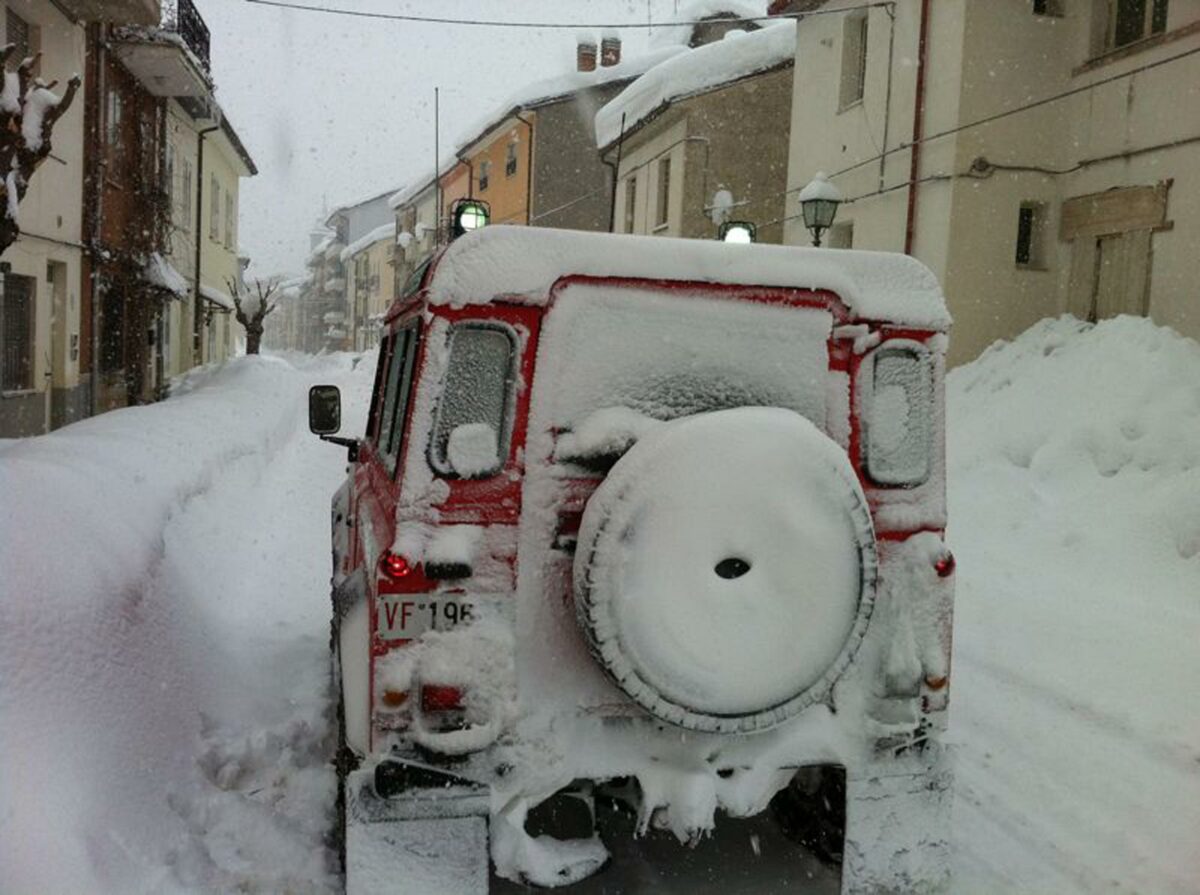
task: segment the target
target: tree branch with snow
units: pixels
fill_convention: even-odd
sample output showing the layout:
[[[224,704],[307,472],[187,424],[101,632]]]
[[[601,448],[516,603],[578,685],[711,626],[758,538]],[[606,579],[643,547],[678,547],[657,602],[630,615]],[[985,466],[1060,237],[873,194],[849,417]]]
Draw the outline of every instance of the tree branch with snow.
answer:
[[[236,319],[245,328],[247,336],[246,351],[248,355],[260,353],[265,318],[278,306],[278,298],[272,298],[276,295],[278,283],[274,282],[265,283],[261,280],[255,280],[253,292],[232,279],[228,281],[229,290],[234,302]]]
[[[19,204],[26,194],[31,178],[51,151],[51,136],[54,125],[69,109],[82,82],[78,74],[71,76],[61,97],[53,91],[58,81],[47,83],[31,75],[41,53],[23,59],[16,72],[3,71],[3,86],[0,90],[0,170],[3,174],[0,193],[4,200],[0,205],[0,254],[18,239],[20,232],[17,216]],[[0,70],[16,48],[13,43],[0,48]]]

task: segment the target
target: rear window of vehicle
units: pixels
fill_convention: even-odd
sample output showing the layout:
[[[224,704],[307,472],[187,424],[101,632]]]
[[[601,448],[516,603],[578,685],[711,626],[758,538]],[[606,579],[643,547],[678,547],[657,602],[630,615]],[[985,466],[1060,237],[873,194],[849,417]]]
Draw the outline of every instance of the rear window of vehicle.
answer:
[[[571,431],[593,412],[610,407],[624,407],[661,420],[740,406],[773,406],[793,409],[824,430],[828,384],[828,341],[833,320],[825,309],[779,306],[707,295],[577,284],[564,289],[548,317],[539,348],[538,401],[550,400],[549,421],[554,428]]]
[[[440,473],[452,476],[456,472],[446,455],[451,435],[460,426],[486,424],[494,432],[497,446],[497,462],[489,474],[498,471],[507,452],[508,412],[514,377],[515,337],[508,328],[494,324],[465,323],[456,325],[450,332],[447,370],[437,408],[430,453],[431,465]]]

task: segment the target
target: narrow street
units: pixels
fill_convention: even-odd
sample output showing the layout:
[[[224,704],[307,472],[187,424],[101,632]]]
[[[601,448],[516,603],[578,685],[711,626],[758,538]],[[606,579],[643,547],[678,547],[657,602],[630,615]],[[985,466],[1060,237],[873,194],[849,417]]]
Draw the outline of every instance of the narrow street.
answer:
[[[374,357],[341,356],[243,359],[197,372],[166,403],[109,414],[44,438],[0,445],[0,485],[16,499],[0,506],[5,587],[44,595],[39,601],[0,600],[0,748],[9,758],[0,799],[0,860],[15,890],[330,892],[341,884],[324,838],[334,791],[327,695],[328,503],[344,472],[343,454],[307,433],[303,410],[308,385],[322,380],[342,387],[347,433],[361,428]],[[1076,337],[1070,323],[1054,322],[950,378],[951,541],[959,560],[951,734],[956,750],[955,892],[1189,893],[1200,875],[1193,842],[1200,827],[1200,760],[1196,753],[1197,680],[1194,527],[1196,397],[1188,386],[1200,364],[1193,347],[1145,323],[1119,322]],[[671,867],[666,837],[611,844],[621,860],[585,884],[588,892],[628,891],[651,880],[655,891],[766,891],[790,877],[815,891],[837,891],[826,871],[765,829],[745,827],[706,842],[695,858]],[[1121,425],[1138,435],[1113,474],[1062,470],[1063,455],[1098,450]],[[1157,365],[1109,406],[1085,406],[1098,359],[1112,356],[1116,337],[1131,344],[1100,385],[1131,381],[1154,351]],[[1037,394],[1051,352],[1061,354],[1059,407]],[[71,516],[38,510],[69,499]],[[740,860],[747,866],[735,880],[722,876]]]

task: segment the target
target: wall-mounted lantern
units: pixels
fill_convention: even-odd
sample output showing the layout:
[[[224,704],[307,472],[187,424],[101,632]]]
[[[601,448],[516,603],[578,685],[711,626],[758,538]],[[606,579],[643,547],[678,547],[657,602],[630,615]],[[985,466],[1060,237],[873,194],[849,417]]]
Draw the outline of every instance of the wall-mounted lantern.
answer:
[[[842,192],[829,181],[823,172],[818,172],[814,177],[801,191],[798,197],[805,225],[812,235],[814,248],[821,246],[821,234],[831,226],[836,215],[838,207],[843,200]]]
[[[468,232],[479,229],[487,225],[490,220],[490,206],[485,201],[474,199],[458,199],[452,207],[452,238],[457,238]]]

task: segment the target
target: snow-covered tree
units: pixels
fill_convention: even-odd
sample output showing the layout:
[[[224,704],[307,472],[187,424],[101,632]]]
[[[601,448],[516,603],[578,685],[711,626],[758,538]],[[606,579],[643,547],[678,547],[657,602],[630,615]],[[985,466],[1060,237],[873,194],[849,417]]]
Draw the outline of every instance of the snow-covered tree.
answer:
[[[232,281],[228,282],[235,306],[235,316],[246,332],[246,354],[259,354],[265,319],[278,305],[277,290],[278,282],[255,280],[253,291]]]
[[[0,172],[3,176],[0,191],[0,254],[17,239],[20,232],[17,217],[18,204],[24,197],[33,174],[51,152],[51,135],[54,124],[69,108],[82,81],[79,75],[72,76],[61,96],[52,91],[58,81],[47,83],[31,75],[40,53],[23,60],[15,72],[3,71],[3,86],[0,90]],[[0,70],[16,47],[13,43],[0,48]]]

